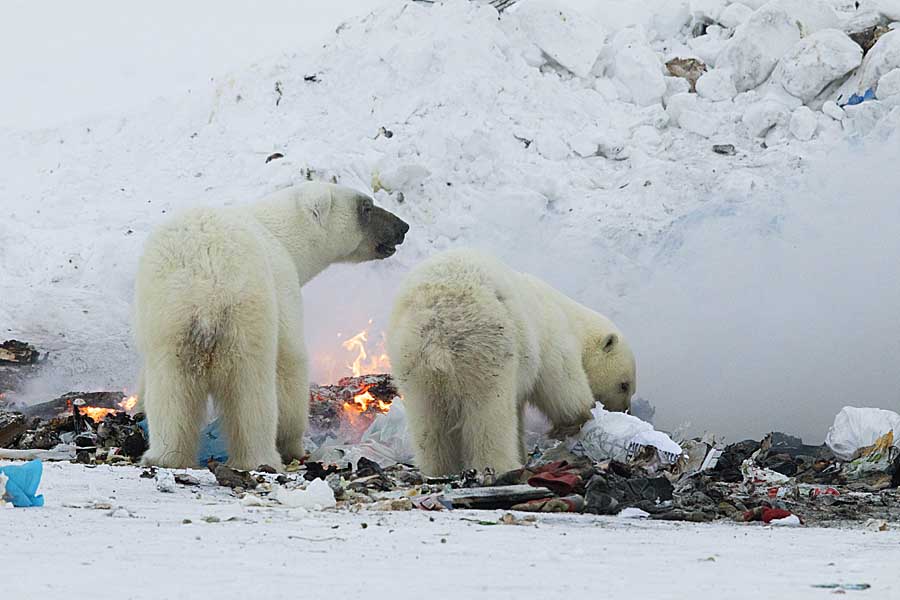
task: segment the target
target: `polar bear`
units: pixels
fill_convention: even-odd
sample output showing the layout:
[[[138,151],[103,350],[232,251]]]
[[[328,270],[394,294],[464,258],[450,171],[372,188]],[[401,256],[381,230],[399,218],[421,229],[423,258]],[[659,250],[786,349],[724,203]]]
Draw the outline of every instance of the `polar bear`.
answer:
[[[397,384],[404,400],[418,464],[426,475],[443,475],[471,468],[504,471],[520,467],[525,459],[522,428],[525,404],[531,404],[545,414],[554,426],[556,436],[573,434],[589,419],[596,400],[612,411],[626,411],[636,387],[635,359],[621,333],[609,319],[583,306],[533,276],[517,272],[496,259],[471,250],[454,250],[434,256],[412,271],[398,293],[388,327],[387,346]]]
[[[137,274],[135,296],[135,332],[143,363],[141,376],[142,404],[147,416],[151,442],[142,462],[167,467],[194,467],[208,394],[213,397],[229,444],[229,465],[246,470],[264,464],[276,467],[303,454],[302,438],[308,422],[309,396],[300,287],[332,263],[377,260],[393,255],[410,227],[402,219],[379,207],[368,196],[344,186],[312,182],[281,190],[252,205],[241,207],[192,209],[155,230],[146,243]]]

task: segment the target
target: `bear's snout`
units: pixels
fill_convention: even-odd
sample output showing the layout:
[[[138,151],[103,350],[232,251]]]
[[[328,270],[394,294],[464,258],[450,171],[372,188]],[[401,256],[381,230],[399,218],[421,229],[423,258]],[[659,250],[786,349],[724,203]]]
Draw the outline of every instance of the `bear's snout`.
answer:
[[[370,233],[373,237],[376,243],[376,251],[379,257],[384,258],[390,256],[396,252],[396,246],[402,244],[406,234],[410,229],[410,225],[389,211],[376,206],[370,226]]]

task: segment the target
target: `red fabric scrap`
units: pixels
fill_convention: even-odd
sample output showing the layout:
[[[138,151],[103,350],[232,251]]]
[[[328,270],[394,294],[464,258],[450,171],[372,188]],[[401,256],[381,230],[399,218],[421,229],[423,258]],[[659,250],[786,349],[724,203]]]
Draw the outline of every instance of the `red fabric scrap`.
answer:
[[[526,482],[533,487],[543,487],[549,489],[559,495],[567,495],[572,493],[581,482],[581,478],[576,469],[570,465],[565,461],[558,461],[541,466]]]

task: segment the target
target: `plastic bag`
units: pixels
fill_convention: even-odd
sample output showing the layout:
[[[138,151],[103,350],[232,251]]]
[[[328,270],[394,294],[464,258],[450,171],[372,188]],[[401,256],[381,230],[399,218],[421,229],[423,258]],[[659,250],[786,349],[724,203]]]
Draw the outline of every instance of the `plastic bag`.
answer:
[[[44,505],[44,499],[42,495],[38,495],[37,491],[42,475],[42,461],[34,460],[23,464],[0,467],[0,473],[5,477],[2,499],[10,502],[16,507],[39,507]]]
[[[651,425],[633,416],[623,413],[606,411],[601,405],[592,409],[593,418],[584,425],[570,448],[574,452],[579,453],[579,444],[581,452],[596,461],[609,460],[626,461],[635,450],[648,445],[656,448],[661,458],[666,462],[671,462],[683,453],[681,448],[665,434],[654,430]]]
[[[383,467],[399,463],[413,464],[414,456],[411,438],[407,426],[405,408],[401,400],[395,398],[388,413],[378,415],[362,436],[359,444],[351,450],[354,464],[358,459],[358,454],[376,462]]]
[[[227,442],[224,433],[221,429],[221,420],[218,418],[206,425],[201,433],[197,456],[197,464],[204,468],[210,459],[219,462],[224,463],[228,461],[227,446]],[[144,432],[145,437],[149,440],[149,426],[148,421],[146,418],[137,423]]]
[[[834,423],[826,435],[825,443],[837,457],[843,461],[851,461],[859,449],[871,446],[881,437],[889,431],[893,431],[894,445],[900,444],[900,414],[888,410],[873,408],[848,407],[843,408],[835,418]]]
[[[271,496],[281,504],[287,507],[320,510],[327,508],[332,508],[336,506],[336,501],[333,490],[324,479],[315,479],[309,483],[305,489],[288,489],[278,485],[273,485]]]

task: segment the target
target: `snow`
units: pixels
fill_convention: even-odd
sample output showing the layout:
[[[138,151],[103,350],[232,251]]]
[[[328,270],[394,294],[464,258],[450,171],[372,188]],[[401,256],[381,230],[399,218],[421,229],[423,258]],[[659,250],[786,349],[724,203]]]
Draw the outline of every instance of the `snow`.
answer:
[[[354,596],[395,599],[460,596],[468,598],[607,597],[677,599],[700,592],[740,600],[763,597],[820,598],[828,592],[811,587],[816,584],[870,584],[869,596],[889,599],[900,593],[895,568],[900,555],[900,532],[894,522],[889,531],[869,531],[862,525],[839,529],[785,528],[719,523],[704,525],[582,515],[537,515],[535,524],[482,526],[478,521],[498,521],[501,511],[391,512],[310,511],[280,507],[244,506],[224,488],[216,487],[209,472],[191,471],[202,482],[199,487],[178,487],[174,493],[158,493],[153,480],[139,478],[139,469],[48,463],[41,490],[47,500],[44,508],[0,510],[0,539],[8,541],[0,555],[5,569],[4,592],[10,598],[66,597],[104,600],[211,596],[225,600],[257,596],[271,598]]]
[[[719,101],[730,100],[736,96],[737,92],[731,71],[725,68],[718,68],[705,73],[698,79],[696,87],[698,95],[703,98],[713,101]]]
[[[594,36],[589,45],[547,36],[540,50],[520,20],[529,2],[499,19],[494,9],[459,0],[429,5],[396,1],[331,31],[345,14],[318,12],[321,36],[289,31],[304,9],[258,13],[284,17],[272,30],[231,7],[221,14],[223,38],[206,37],[196,57],[187,51],[188,30],[176,24],[157,60],[133,48],[126,53],[143,82],[134,94],[147,102],[131,109],[133,96],[110,93],[141,79],[98,67],[113,30],[105,21],[78,20],[79,51],[64,59],[37,53],[32,64],[48,84],[40,89],[47,106],[72,108],[9,123],[0,136],[0,298],[0,329],[50,352],[50,364],[23,396],[32,401],[75,389],[132,388],[137,364],[129,333],[131,290],[140,247],[150,230],[179,208],[246,202],[306,177],[331,179],[360,188],[413,225],[399,255],[381,263],[332,269],[305,289],[308,337],[314,380],[331,382],[345,361],[338,342],[374,321],[371,338],[378,339],[399,278],[423,257],[446,248],[472,244],[495,254],[614,318],[631,338],[639,363],[638,394],[656,406],[658,425],[747,437],[786,427],[814,443],[849,397],[873,406],[896,407],[899,324],[887,307],[900,303],[900,287],[886,257],[895,256],[897,243],[882,225],[896,216],[888,198],[895,183],[897,107],[877,100],[841,109],[833,93],[812,119],[769,73],[800,38],[858,17],[845,3],[769,3],[733,29],[714,23],[695,39],[689,2],[562,1],[551,3],[567,16],[559,35]],[[674,56],[699,57],[712,68],[700,81],[701,95],[690,94],[685,80],[665,76],[662,64]],[[885,34],[864,62],[877,82],[889,74],[896,32]],[[714,154],[712,144],[732,144],[734,156]],[[85,96],[70,94],[75,79],[84,80]],[[32,90],[22,69],[14,87]],[[108,94],[112,105],[86,99]],[[152,22],[167,22],[162,8]]]
[[[835,29],[824,29],[802,39],[789,50],[781,59],[773,77],[792,95],[807,102],[813,99],[832,82],[842,77],[860,65],[863,56],[862,49],[843,32]]]
[[[881,36],[866,56],[860,69],[858,91],[861,95],[867,89],[877,87],[880,78],[894,69],[900,68],[900,31],[894,30]]]
[[[815,133],[817,126],[817,119],[815,113],[805,105],[797,108],[792,112],[789,124],[790,131],[798,140],[807,141],[811,139]]]

